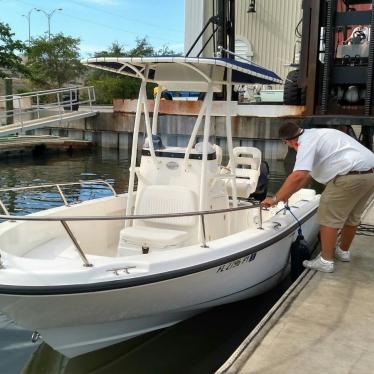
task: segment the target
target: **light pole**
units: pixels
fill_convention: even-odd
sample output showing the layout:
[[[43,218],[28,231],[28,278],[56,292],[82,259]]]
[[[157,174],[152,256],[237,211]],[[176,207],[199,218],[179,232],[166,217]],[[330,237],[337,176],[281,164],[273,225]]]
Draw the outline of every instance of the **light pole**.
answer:
[[[35,9],[36,11],[36,8],[32,8],[25,16],[25,14],[21,15],[26,18],[28,21],[28,42],[30,48],[31,38],[31,14]]]
[[[47,16],[48,20],[48,37],[50,40],[51,32],[51,18],[56,11],[61,11],[64,9],[60,8],[57,8],[52,11],[48,13],[42,9],[35,9],[36,11],[44,13]]]

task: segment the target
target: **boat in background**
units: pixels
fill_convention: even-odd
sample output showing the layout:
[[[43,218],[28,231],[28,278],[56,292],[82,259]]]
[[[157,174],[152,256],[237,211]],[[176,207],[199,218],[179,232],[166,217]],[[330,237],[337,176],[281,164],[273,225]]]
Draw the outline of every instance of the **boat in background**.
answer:
[[[311,189],[300,190],[290,198],[288,211],[282,204],[264,211],[257,202],[246,199],[256,190],[260,174],[261,152],[253,147],[233,147],[231,128],[231,93],[233,84],[282,82],[277,75],[259,66],[223,59],[157,57],[153,58],[96,58],[83,61],[88,66],[140,78],[141,83],[135,120],[128,192],[70,206],[59,189],[66,205],[21,217],[6,215],[0,217],[6,221],[0,224],[0,311],[24,328],[35,330],[34,339],[40,336],[55,349],[69,357],[80,355],[153,330],[169,326],[212,307],[254,296],[269,290],[289,274],[290,248],[300,224],[309,243],[316,239],[318,228],[315,217],[320,197]],[[158,112],[161,96],[161,89],[155,98],[153,118],[150,117],[146,93],[147,83],[155,83],[170,90],[206,92],[188,143],[182,147],[164,145],[158,127]],[[216,103],[226,108],[226,141],[229,159],[228,165],[222,166],[222,148],[210,143],[213,93],[222,91],[224,86],[228,100]],[[147,139],[141,150],[140,166],[137,161],[140,127],[143,119]]]

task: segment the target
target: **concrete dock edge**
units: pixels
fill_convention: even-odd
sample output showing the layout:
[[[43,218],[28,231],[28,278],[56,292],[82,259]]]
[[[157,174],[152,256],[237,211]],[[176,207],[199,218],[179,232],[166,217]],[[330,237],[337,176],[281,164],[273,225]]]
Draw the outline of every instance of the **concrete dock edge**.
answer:
[[[374,249],[372,244],[374,236],[374,195],[363,215],[356,235],[351,247],[351,262],[335,261],[335,271],[331,273],[324,273],[311,270],[305,270],[255,328],[226,362],[215,373],[297,374],[301,373],[310,374],[320,373],[339,374],[365,374],[374,373]]]
[[[266,335],[277,322],[279,319],[290,307],[299,294],[314,276],[316,272],[311,270],[305,269],[303,272],[288,289],[277,302],[261,320],[242,343],[229,358],[216,372],[216,374],[237,373],[244,365]]]

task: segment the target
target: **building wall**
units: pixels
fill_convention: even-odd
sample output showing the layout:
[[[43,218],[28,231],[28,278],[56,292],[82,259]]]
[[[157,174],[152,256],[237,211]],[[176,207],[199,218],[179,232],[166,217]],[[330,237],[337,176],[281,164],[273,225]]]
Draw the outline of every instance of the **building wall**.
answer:
[[[186,54],[199,34],[203,28],[204,16],[204,2],[200,0],[185,0],[185,38],[184,42],[185,54]],[[201,39],[192,51],[190,56],[195,56],[199,52],[203,45]]]
[[[186,54],[209,19],[213,14],[213,4],[212,0],[185,0],[185,41],[184,46]],[[189,56],[196,56],[201,50],[206,41],[212,33],[212,26],[210,25],[202,37],[191,52]],[[211,42],[205,49],[202,56],[209,57],[213,57],[213,46]]]
[[[101,112],[98,116],[73,121],[63,127],[42,128],[30,131],[27,135],[51,135],[68,137],[72,139],[92,141],[102,148],[113,148],[123,150],[131,150],[135,113],[111,113]],[[232,118],[232,131],[234,147],[243,146],[256,146],[263,152],[263,159],[268,161],[275,160],[283,160],[287,152],[287,146],[281,143],[278,138],[279,127],[290,118],[284,117],[264,118],[249,116],[237,116]],[[196,120],[196,116],[160,115],[158,126],[164,144],[170,146],[186,146]],[[224,155],[228,156],[225,122],[225,116],[212,116],[211,121],[212,141],[223,148]],[[143,143],[145,129],[143,125],[140,130],[139,143]],[[197,135],[202,139],[203,133],[201,128]],[[293,120],[299,122],[300,118],[292,116]],[[140,121],[144,124],[144,118]]]
[[[256,0],[256,13],[247,13],[249,5],[249,0],[236,0],[236,38],[246,39],[250,43],[253,53],[252,61],[267,68],[274,71],[283,78],[285,78],[290,69],[287,65],[293,61],[294,47],[297,39],[295,35],[295,29],[301,17],[301,0]]]
[[[236,0],[236,39],[240,39],[240,48],[239,53],[243,55],[243,48],[247,43],[248,49],[247,57],[256,63],[276,72],[284,79],[291,68],[286,66],[293,61],[294,47],[297,39],[295,35],[295,29],[302,15],[301,4],[302,0],[256,0],[256,13],[247,13],[250,0]],[[212,15],[212,8],[213,0],[185,0],[186,27],[185,48],[188,49],[191,44],[190,40],[194,40],[201,30],[203,26]],[[212,57],[212,47],[203,54],[207,57]],[[205,41],[211,29],[210,27],[208,31],[205,35]],[[198,22],[203,17],[200,29]],[[198,50],[202,49],[200,44]],[[194,52],[190,55],[194,56]]]

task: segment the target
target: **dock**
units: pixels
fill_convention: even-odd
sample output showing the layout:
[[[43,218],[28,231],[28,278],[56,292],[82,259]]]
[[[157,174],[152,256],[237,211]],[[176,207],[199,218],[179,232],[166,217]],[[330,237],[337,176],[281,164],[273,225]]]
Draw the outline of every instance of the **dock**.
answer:
[[[47,116],[49,117],[38,118],[31,120],[19,122],[13,124],[0,126],[0,136],[8,136],[14,134],[22,134],[26,131],[28,131],[46,127],[55,126],[53,127],[63,126],[67,123],[71,121],[75,121],[80,119],[92,117],[97,115],[99,113],[96,111],[77,111],[75,112],[71,112]]]
[[[351,249],[351,263],[336,262],[335,273],[323,273],[312,270],[305,270],[289,289],[267,314],[220,369],[216,373],[296,374],[303,373],[307,374],[326,373],[332,374],[359,373],[365,374],[374,373],[374,251],[373,240],[374,210],[373,200],[363,217],[362,222],[368,229],[355,237]]]
[[[93,109],[93,104],[95,101],[95,91],[93,86],[79,86],[75,87],[59,88],[56,89],[23,93],[16,95],[11,94],[4,96],[0,96],[0,137],[18,134],[24,135],[27,131],[35,130],[47,127],[59,127],[68,125],[69,123],[97,116],[99,111]],[[80,95],[87,98],[79,100]]]
[[[48,135],[44,136],[19,136],[3,138],[0,138],[0,158],[3,158],[22,155],[28,153],[34,152],[55,151],[68,151],[89,149],[92,145],[92,141],[82,140],[75,140],[65,137],[51,136]]]

